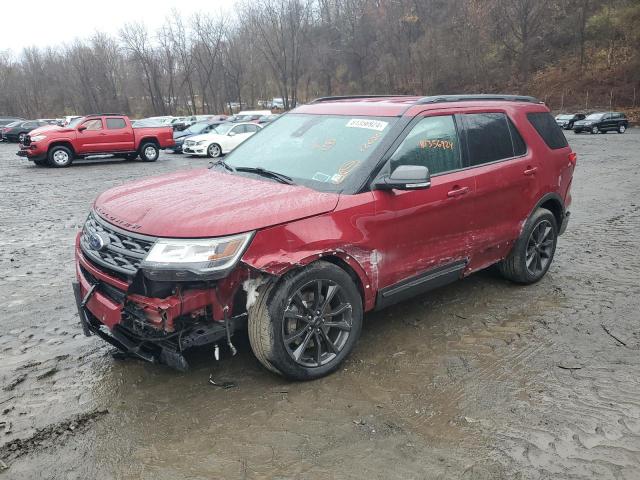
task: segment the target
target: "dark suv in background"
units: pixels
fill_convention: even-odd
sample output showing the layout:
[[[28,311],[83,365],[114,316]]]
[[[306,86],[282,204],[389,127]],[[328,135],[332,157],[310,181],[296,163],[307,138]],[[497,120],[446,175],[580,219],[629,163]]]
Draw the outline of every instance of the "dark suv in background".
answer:
[[[621,134],[625,132],[628,127],[628,120],[624,114],[619,112],[595,112],[595,113],[588,114],[584,120],[576,121],[573,128],[575,133],[590,132],[591,134],[604,133],[608,131],[616,131]]]
[[[575,113],[571,114],[560,114],[555,117],[556,122],[559,126],[565,130],[572,130],[574,126],[575,122],[585,119],[586,115],[581,113]]]

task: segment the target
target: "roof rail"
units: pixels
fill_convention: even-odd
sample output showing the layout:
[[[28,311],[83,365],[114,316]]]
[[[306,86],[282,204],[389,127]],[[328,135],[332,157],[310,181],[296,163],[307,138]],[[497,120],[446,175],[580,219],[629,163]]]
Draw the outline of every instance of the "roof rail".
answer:
[[[452,95],[430,96],[424,97],[418,100],[417,104],[443,103],[446,102],[473,101],[510,101],[517,102],[540,103],[544,103],[534,97],[530,96],[510,95],[488,94],[472,94],[466,95]]]
[[[352,99],[381,98],[387,98],[410,97],[415,97],[415,95],[392,95],[394,94],[379,95],[355,95],[333,96],[321,97],[314,100],[310,102],[311,104],[329,101],[345,100]]]
[[[88,114],[84,116],[86,117],[107,116],[126,116],[126,114],[122,113],[96,113],[92,114]]]

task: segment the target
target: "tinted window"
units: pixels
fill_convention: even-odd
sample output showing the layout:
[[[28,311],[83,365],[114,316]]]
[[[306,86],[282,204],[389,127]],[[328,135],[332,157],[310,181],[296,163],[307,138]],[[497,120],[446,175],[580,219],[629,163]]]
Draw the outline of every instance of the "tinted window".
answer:
[[[534,113],[527,113],[527,117],[530,122],[538,133],[543,139],[549,148],[554,149],[565,148],[568,144],[563,132],[553,119],[553,118],[549,113],[543,112],[536,112]]]
[[[121,129],[126,128],[126,122],[121,118],[107,118],[106,120],[107,128],[110,129]]]
[[[253,133],[258,131],[258,129],[260,128],[255,125],[245,125],[245,131],[248,133]]]
[[[483,113],[479,114],[468,114],[464,115],[465,119],[470,161],[471,166],[479,165],[514,157],[514,147],[512,137],[516,138],[519,135],[515,129],[511,130],[506,115],[501,113]],[[524,143],[520,137],[521,146],[519,147],[521,151]],[[554,119],[550,117],[557,129],[558,128]]]
[[[392,156],[390,160],[392,171],[401,165],[417,165],[426,166],[431,174],[435,174],[454,170],[462,168],[462,163],[459,144],[454,120],[452,116],[426,117],[417,123]]]
[[[232,131],[237,134],[247,133],[246,126],[244,125],[237,125],[239,126],[234,127]]]

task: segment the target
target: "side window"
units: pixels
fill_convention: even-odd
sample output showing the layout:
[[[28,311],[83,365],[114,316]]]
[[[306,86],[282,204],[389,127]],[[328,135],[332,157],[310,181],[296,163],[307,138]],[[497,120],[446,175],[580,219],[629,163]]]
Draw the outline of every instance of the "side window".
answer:
[[[605,114],[602,119],[605,120],[611,119],[612,118],[612,114]]]
[[[526,114],[529,121],[533,126],[537,132],[543,139],[549,148],[554,149],[559,149],[568,146],[567,140],[559,126],[556,123],[550,113],[544,112],[532,112]]]
[[[102,120],[100,119],[93,119],[87,121],[83,124],[86,128],[86,130],[91,131],[101,130],[102,128]]]
[[[249,133],[254,133],[258,131],[259,129],[260,128],[255,125],[245,125],[246,132]]]
[[[475,166],[506,159],[516,156],[514,152],[514,142],[519,134],[515,128],[511,129],[506,115],[502,113],[481,113],[477,114],[464,114],[466,126],[467,139],[471,166]],[[520,151],[524,143],[520,137],[519,142],[521,142]]]
[[[106,121],[107,129],[122,129],[126,127],[126,123],[124,119],[120,118],[107,118]]]
[[[514,154],[517,157],[526,154],[527,147],[522,137],[517,129],[509,117],[507,115],[507,120],[509,125],[509,129],[511,134],[513,146]]]
[[[231,131],[235,133],[236,134],[240,134],[245,133],[245,125],[237,125],[239,126],[235,126]]]
[[[416,165],[427,166],[431,175],[463,168],[455,122],[452,116],[436,116],[423,118],[414,127],[391,157],[390,162],[391,172],[401,165]]]

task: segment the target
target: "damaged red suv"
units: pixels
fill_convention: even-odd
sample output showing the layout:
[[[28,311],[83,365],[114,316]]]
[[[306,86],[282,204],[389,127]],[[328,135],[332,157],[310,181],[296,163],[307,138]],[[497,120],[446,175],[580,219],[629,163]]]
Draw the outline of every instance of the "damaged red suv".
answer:
[[[495,264],[507,279],[526,285],[542,279],[552,262],[558,236],[565,230],[569,216],[570,190],[576,157],[546,106],[532,97],[478,95],[429,97],[335,97],[319,99],[285,115],[207,169],[183,171],[122,185],[99,195],[76,242],[77,282],[74,287],[84,333],[98,335],[127,354],[182,369],[189,368],[184,352],[196,346],[228,344],[233,352],[232,336],[238,329],[247,329],[254,354],[267,369],[292,379],[314,379],[335,371],[353,349],[363,326],[363,314],[424,292]]]

